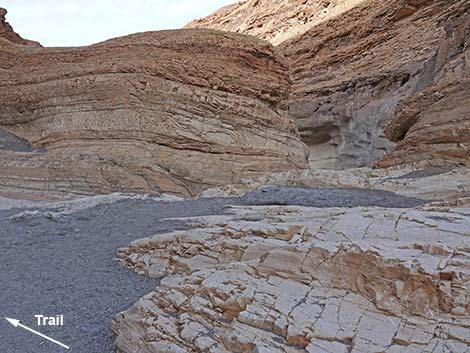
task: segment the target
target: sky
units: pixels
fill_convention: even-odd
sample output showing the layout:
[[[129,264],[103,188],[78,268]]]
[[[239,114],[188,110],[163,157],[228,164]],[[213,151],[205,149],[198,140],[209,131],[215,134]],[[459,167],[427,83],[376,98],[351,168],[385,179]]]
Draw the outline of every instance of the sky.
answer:
[[[135,0],[131,1],[121,0],[0,0],[0,7],[8,9],[7,21],[13,26],[14,30],[24,38],[38,41],[45,46],[76,46],[93,44],[108,39],[138,32],[180,28],[192,20],[206,16],[223,6],[236,2],[236,0]]]

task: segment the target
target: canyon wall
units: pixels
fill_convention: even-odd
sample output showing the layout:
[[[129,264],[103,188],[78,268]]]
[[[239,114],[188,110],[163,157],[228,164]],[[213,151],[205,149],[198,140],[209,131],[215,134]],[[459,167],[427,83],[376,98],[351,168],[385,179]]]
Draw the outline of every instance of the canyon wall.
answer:
[[[316,167],[329,167],[336,168],[370,166],[382,159],[377,166],[393,166],[411,163],[417,166],[468,164],[469,123],[468,86],[469,77],[468,44],[470,37],[468,30],[470,3],[466,1],[447,2],[443,1],[368,1],[341,16],[319,25],[303,35],[283,44],[282,49],[289,59],[293,84],[290,100],[290,115],[297,120],[304,141],[311,147],[311,166]]]
[[[470,24],[469,4],[461,12],[445,22],[444,27],[445,33],[441,38],[437,49],[432,57],[425,62],[421,79],[424,83],[425,88],[421,91],[400,103],[391,120],[386,123],[385,134],[393,141],[398,142],[397,147],[382,160],[377,165],[384,167],[399,165],[405,162],[416,164],[460,164],[466,166],[470,166]]]
[[[310,148],[310,163],[313,168],[330,168],[337,169],[366,166],[388,167],[409,165],[415,167],[469,165],[469,116],[468,93],[469,65],[469,22],[470,2],[463,0],[451,1],[433,0],[295,1],[278,1],[275,6],[268,0],[242,2],[222,10],[204,19],[192,22],[190,26],[224,29],[258,36],[276,43],[288,60],[292,85],[289,102],[290,116],[296,120],[303,140]]]
[[[463,0],[448,2],[439,0],[287,1],[270,2],[249,0],[227,7],[206,18],[190,23],[190,27],[209,27],[256,35],[262,38],[205,29],[190,29],[137,34],[81,48],[41,48],[38,43],[22,39],[5,20],[6,10],[0,10],[0,189],[3,195],[33,198],[68,198],[73,196],[120,191],[145,192],[166,192],[184,195],[195,195],[208,188],[237,183],[244,178],[306,168],[308,159],[312,168],[338,169],[363,166],[420,168],[429,166],[450,167],[469,164],[469,66],[469,21],[470,2]],[[264,39],[278,44],[275,48]]]
[[[340,15],[344,12],[365,1],[366,0],[279,0],[275,1],[269,0],[246,0],[224,7],[207,17],[190,22],[186,28],[208,28],[253,35],[268,41],[276,45],[305,32],[314,26],[332,17]]]
[[[189,196],[210,187],[270,172],[307,167],[304,144],[297,137],[295,125],[287,115],[289,84],[286,65],[270,44],[252,37],[209,30],[179,30],[136,34],[81,48],[40,48],[4,40],[0,40],[0,129],[2,134],[15,137],[18,144],[31,145],[31,149],[11,148],[11,142],[0,149],[0,191],[3,195],[33,198],[66,198],[78,195],[115,192],[163,192]]]

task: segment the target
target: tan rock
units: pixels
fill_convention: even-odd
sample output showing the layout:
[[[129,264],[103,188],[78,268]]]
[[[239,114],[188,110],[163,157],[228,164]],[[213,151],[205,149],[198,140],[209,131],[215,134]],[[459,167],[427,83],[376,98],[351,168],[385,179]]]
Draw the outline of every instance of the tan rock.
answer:
[[[208,28],[253,35],[271,42],[276,45],[288,39],[301,34],[316,25],[332,17],[339,16],[365,0],[335,0],[331,1],[315,0],[279,0],[275,1],[265,0],[245,0],[226,6],[207,17],[190,22],[186,28]]]
[[[432,76],[432,70],[439,71],[430,85],[422,92],[401,103],[392,120],[388,122],[385,131],[388,137],[399,143],[392,153],[377,164],[382,167],[398,165],[405,163],[412,163],[416,165],[451,162],[458,164],[469,166],[470,136],[470,123],[467,115],[470,110],[470,67],[469,63],[470,51],[468,45],[470,41],[470,16],[467,9],[466,13],[459,14],[454,21],[447,21],[444,34],[434,55],[426,64],[425,75]]]
[[[467,0],[444,1],[410,0],[281,1],[251,0],[231,5],[203,19],[191,22],[190,27],[213,28],[254,35],[274,42],[287,58],[292,82],[289,106],[290,116],[297,121],[302,140],[310,147],[310,165],[314,168],[341,169],[376,165],[382,167],[409,165],[416,168],[430,166],[469,165],[469,77],[470,5]]]
[[[260,177],[243,179],[241,183],[231,184],[216,188],[206,190],[202,195],[206,197],[221,196],[239,196],[249,191],[268,186],[297,186],[319,188],[357,188],[390,191],[401,195],[434,201],[441,206],[461,206],[470,205],[470,168],[458,168],[450,170],[445,168],[414,170],[410,167],[405,168],[374,169],[366,168],[355,168],[338,171],[328,170],[310,170],[276,173]]]
[[[287,117],[288,78],[284,61],[269,44],[255,38],[207,30],[180,30],[137,34],[81,48],[28,48],[1,41],[0,46],[1,65],[4,70],[0,70],[0,128],[46,150],[42,153],[0,150],[0,194],[40,199],[69,198],[79,195],[116,192],[164,192],[189,196],[211,187],[237,181],[244,177],[307,167],[304,147],[296,135],[295,124]]]
[[[468,165],[469,111],[467,82],[470,76],[465,62],[470,36],[468,29],[470,5],[467,1],[455,1],[451,4],[437,1],[371,0],[363,2],[337,18],[333,18],[282,44],[281,49],[289,60],[293,84],[290,99],[290,115],[297,120],[302,139],[311,147],[310,164],[315,168],[335,168],[370,166],[385,157],[384,161],[377,163],[381,167],[410,165],[416,168],[429,166]],[[435,99],[423,98],[432,95]]]
[[[159,287],[129,310],[119,315],[113,325],[118,337],[119,352],[132,352],[127,347],[138,346],[149,352],[157,352],[155,345],[172,347],[170,352],[296,352],[353,352],[358,353],[383,352],[417,352],[445,351],[445,347],[452,347],[453,351],[464,352],[470,349],[470,298],[467,294],[470,288],[470,208],[430,209],[335,208],[267,207],[233,207],[229,215],[191,219],[201,228],[140,240],[121,250],[119,256],[123,264],[139,271],[148,271],[147,255],[159,261],[171,259],[171,263],[163,271],[164,277]],[[303,236],[288,238],[271,236],[276,228],[281,233],[295,226],[303,230]],[[195,267],[188,266],[188,258],[212,258],[211,262],[195,261]],[[196,252],[186,253],[195,244],[199,245]],[[154,330],[161,333],[158,337],[148,334]],[[203,347],[196,343],[195,337],[204,342]]]

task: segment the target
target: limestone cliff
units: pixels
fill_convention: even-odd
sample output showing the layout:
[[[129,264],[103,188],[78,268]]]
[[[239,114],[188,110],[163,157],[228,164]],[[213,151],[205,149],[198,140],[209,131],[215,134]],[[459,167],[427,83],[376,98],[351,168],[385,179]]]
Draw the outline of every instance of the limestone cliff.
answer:
[[[81,48],[35,48],[18,46],[9,42],[0,42],[0,128],[43,150],[30,152],[0,149],[0,192],[5,195],[33,198],[62,198],[76,195],[115,192],[164,192],[185,195],[193,195],[209,187],[278,170],[286,170],[306,167],[305,149],[295,132],[295,126],[287,115],[288,79],[285,63],[269,44],[255,38],[209,30],[180,30],[137,34]]]

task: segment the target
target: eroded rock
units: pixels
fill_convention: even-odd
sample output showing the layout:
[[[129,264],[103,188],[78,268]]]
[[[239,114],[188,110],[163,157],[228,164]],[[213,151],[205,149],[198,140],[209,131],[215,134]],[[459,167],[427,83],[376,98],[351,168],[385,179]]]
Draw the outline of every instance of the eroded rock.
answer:
[[[122,263],[145,275],[163,278],[160,287],[117,317],[112,326],[118,335],[119,353],[132,352],[132,347],[138,347],[144,352],[402,352],[466,352],[470,347],[470,299],[468,292],[470,285],[469,249],[470,209],[463,207],[449,210],[436,207],[405,210],[374,208],[329,208],[271,207],[234,207],[229,216],[217,216],[192,220],[199,228],[137,241],[119,252]]]
[[[202,195],[207,197],[222,196],[239,196],[256,189],[268,186],[297,186],[317,188],[356,188],[378,190],[386,190],[400,195],[432,201],[442,201],[459,205],[465,204],[470,196],[470,170],[466,168],[447,169],[443,168],[429,168],[418,170],[412,168],[384,169],[355,168],[340,171],[328,170],[312,170],[277,173],[257,178],[246,178],[239,183],[206,190]]]
[[[255,35],[261,38],[271,40],[288,59],[292,84],[289,102],[289,113],[296,120],[302,139],[310,148],[310,165],[314,168],[338,169],[376,165],[380,167],[407,166],[418,168],[433,166],[456,166],[469,164],[469,77],[470,3],[465,0],[448,2],[423,0],[307,1],[273,1],[254,0],[241,2],[225,8],[206,18],[191,22],[190,27],[215,28]]]
[[[290,101],[290,115],[297,120],[302,139],[311,147],[310,164],[315,168],[340,168],[370,166],[379,160],[378,167],[411,165],[416,168],[452,165],[468,165],[468,78],[468,44],[470,37],[468,29],[470,4],[466,1],[445,2],[441,1],[380,1],[372,0],[363,2],[344,14],[316,26],[304,34],[280,45],[290,62],[292,85]]]
[[[10,24],[6,20],[7,10],[0,7],[0,42],[2,40],[21,45],[26,45],[39,46],[38,42],[27,40],[23,38],[15,32]]]
[[[0,193],[5,196],[24,197],[34,199],[59,199],[91,194],[117,192],[164,192],[187,196],[194,195],[207,188],[232,182],[248,176],[307,167],[304,145],[296,135],[296,128],[287,113],[288,78],[284,61],[269,44],[253,37],[206,30],[180,30],[142,33],[80,48],[42,48],[20,47],[9,42],[1,42],[0,52],[2,69],[0,73],[0,128],[48,151],[44,154],[0,150]]]
[[[227,6],[204,18],[192,21],[185,27],[190,28],[208,28],[253,35],[271,42],[276,45],[305,32],[316,25],[332,17],[339,16],[365,0],[280,0],[276,1],[264,0],[245,0]]]

